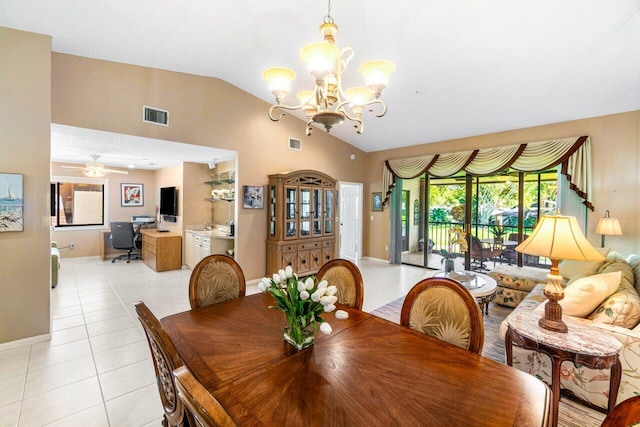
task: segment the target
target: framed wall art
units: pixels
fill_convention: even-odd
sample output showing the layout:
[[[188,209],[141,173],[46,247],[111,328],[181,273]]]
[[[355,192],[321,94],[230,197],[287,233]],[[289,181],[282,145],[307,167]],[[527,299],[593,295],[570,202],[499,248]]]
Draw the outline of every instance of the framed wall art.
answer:
[[[23,196],[23,174],[0,173],[0,232],[24,231],[24,214],[23,207],[24,203]]]
[[[247,208],[262,209],[264,200],[264,190],[262,186],[243,186],[243,208]]]
[[[371,210],[374,211],[381,211],[383,210],[383,206],[382,193],[380,192],[373,192],[371,198]]]
[[[143,184],[125,183],[121,183],[121,207],[137,207],[144,206]]]

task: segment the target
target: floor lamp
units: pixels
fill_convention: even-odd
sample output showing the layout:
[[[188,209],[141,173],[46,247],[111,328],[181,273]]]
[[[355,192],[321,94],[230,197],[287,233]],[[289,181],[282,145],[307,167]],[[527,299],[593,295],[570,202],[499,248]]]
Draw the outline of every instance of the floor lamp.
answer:
[[[598,224],[595,230],[596,234],[601,234],[601,248],[604,248],[605,244],[605,235],[622,235],[622,233],[619,221],[615,218],[611,218],[610,215],[609,210],[605,210],[605,216],[599,220]]]
[[[557,302],[565,297],[562,285],[563,277],[559,274],[558,265],[562,259],[577,260],[600,260],[605,259],[588,241],[582,232],[575,217],[555,215],[542,217],[529,237],[516,247],[516,251],[531,255],[545,257],[551,260],[550,272],[547,276],[547,283],[544,290],[544,294],[548,299],[544,315],[539,321],[539,327],[556,332],[567,332],[568,328],[562,320],[562,307]]]

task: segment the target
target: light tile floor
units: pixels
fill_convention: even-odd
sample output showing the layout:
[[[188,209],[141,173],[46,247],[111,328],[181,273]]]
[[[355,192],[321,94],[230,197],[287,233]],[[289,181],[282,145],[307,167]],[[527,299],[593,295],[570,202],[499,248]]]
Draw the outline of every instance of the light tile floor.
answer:
[[[51,294],[53,324],[51,340],[0,351],[0,427],[27,426],[83,426],[139,427],[161,425],[163,411],[156,384],[148,346],[133,306],[136,301],[144,301],[158,318],[189,309],[188,284],[191,271],[187,269],[156,273],[141,262],[102,262],[96,257],[63,259],[58,285]],[[417,267],[392,265],[374,260],[363,260],[359,264],[366,287],[363,310],[371,311],[406,294],[415,283],[434,273]],[[258,292],[255,285],[247,288],[247,294]]]

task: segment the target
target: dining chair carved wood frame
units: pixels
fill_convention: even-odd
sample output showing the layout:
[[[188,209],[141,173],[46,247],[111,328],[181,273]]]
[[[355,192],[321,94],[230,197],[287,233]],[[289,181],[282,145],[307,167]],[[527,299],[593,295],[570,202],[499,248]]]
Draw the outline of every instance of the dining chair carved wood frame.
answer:
[[[186,409],[186,414],[191,427],[199,426],[206,427],[234,427],[237,425],[231,418],[222,406],[194,376],[185,366],[178,368],[173,372],[179,397]]]
[[[600,427],[614,427],[635,425],[640,422],[640,396],[634,396],[618,404],[606,417]]]
[[[440,278],[432,277],[420,281],[410,290],[402,305],[400,324],[411,328],[440,339],[445,339],[435,334],[431,333],[417,325],[411,325],[414,305],[417,300],[421,300],[421,306],[416,307],[417,310],[424,308],[431,310],[433,306],[424,307],[424,303],[428,304],[434,301],[430,299],[422,299],[421,296],[426,293],[431,293],[436,294],[435,290],[439,288],[447,290],[458,296],[462,301],[466,309],[465,314],[468,314],[469,324],[469,333],[468,342],[466,349],[471,352],[481,354],[484,341],[484,326],[481,311],[476,300],[466,288],[461,284],[453,280],[446,278]],[[439,326],[447,327],[445,321],[457,320],[453,315],[451,318],[445,319],[442,312],[438,312],[436,316],[431,318],[428,323],[432,323],[434,319],[441,322]],[[438,301],[438,309],[442,308],[449,309],[447,314],[453,314],[451,305],[447,307],[442,301]],[[457,342],[447,341],[462,348],[461,342]],[[449,327],[454,323],[449,322]],[[419,313],[422,315],[426,313]]]
[[[316,276],[320,280],[326,280],[331,285],[335,285],[338,289],[337,295],[338,297],[338,303],[360,310],[362,310],[364,294],[364,286],[361,273],[357,266],[349,260],[337,258],[329,261],[321,267]]]
[[[246,286],[244,274],[240,266],[232,257],[221,254],[213,254],[202,259],[195,267],[191,275],[189,285],[189,301],[192,309],[226,301],[246,295]]]
[[[143,302],[137,302],[135,306],[138,317],[144,329],[150,349],[154,365],[157,384],[159,391],[164,412],[163,426],[167,427],[180,426],[186,426],[185,410],[183,405],[178,396],[173,375],[173,370],[183,365],[182,361],[179,356],[171,340],[162,327],[159,321]]]

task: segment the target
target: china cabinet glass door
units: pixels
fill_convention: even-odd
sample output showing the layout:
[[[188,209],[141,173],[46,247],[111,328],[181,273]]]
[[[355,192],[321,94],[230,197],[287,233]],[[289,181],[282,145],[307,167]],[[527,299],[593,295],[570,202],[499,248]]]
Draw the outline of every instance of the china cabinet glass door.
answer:
[[[323,217],[322,219],[323,209],[323,193],[321,189],[313,189],[313,196],[312,203],[313,201],[312,219],[313,217],[312,226],[313,237],[318,237],[322,236],[322,225]]]
[[[324,190],[325,198],[324,223],[324,235],[334,235],[334,223],[335,219],[334,206],[334,194],[333,190]]]
[[[300,237],[311,237],[311,229],[312,193],[310,188],[300,187]]]
[[[276,232],[276,186],[270,186],[269,189],[269,236],[274,237]]]
[[[297,239],[297,223],[298,219],[297,214],[298,214],[297,207],[297,187],[285,187],[285,196],[286,200],[285,207],[285,239]]]

